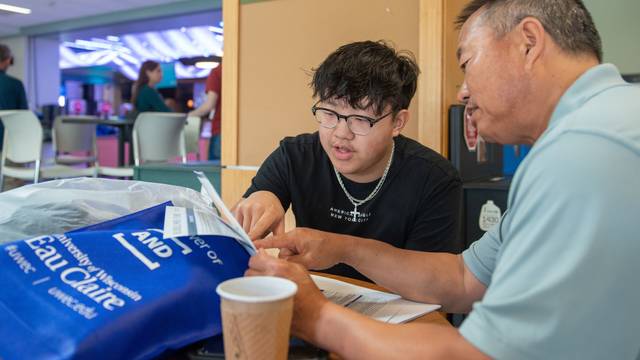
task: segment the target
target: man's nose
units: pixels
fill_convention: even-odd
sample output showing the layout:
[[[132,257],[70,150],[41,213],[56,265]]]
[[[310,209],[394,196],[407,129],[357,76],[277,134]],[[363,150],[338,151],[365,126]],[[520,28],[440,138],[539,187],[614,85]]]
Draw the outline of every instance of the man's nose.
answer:
[[[354,135],[352,131],[350,130],[348,126],[347,119],[343,118],[339,118],[336,126],[334,132],[335,135],[341,138],[351,139]]]
[[[457,97],[458,101],[464,104],[466,104],[468,101],[470,95],[468,89],[467,85],[465,80],[461,86],[457,93]]]

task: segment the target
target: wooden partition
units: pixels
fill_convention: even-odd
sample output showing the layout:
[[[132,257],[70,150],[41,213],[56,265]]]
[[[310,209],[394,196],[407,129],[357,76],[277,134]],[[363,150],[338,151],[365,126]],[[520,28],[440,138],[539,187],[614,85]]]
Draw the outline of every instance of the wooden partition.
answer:
[[[403,133],[444,154],[447,148],[446,108],[454,101],[455,91],[461,82],[461,75],[455,63],[455,48],[458,34],[453,29],[452,21],[465,0],[277,0],[255,1],[223,0],[223,15],[225,29],[222,116],[222,165],[259,166],[276,147],[283,137],[316,130],[317,126],[309,110],[313,102],[309,85],[311,73],[330,53],[343,44],[364,40],[387,40],[398,49],[411,51],[416,57],[421,70],[418,89],[410,108],[411,118]],[[227,204],[235,203],[241,196],[255,171],[235,169],[222,170],[222,192]]]

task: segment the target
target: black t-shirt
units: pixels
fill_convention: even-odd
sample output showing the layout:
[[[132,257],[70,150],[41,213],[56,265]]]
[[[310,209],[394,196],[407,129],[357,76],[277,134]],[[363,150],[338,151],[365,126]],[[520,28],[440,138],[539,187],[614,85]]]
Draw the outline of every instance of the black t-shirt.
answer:
[[[400,248],[422,251],[458,253],[463,250],[459,227],[462,184],[456,169],[441,155],[415,141],[401,135],[395,138],[395,153],[388,175],[379,192],[369,201],[359,206],[354,219],[353,206],[339,185],[332,165],[320,142],[318,133],[284,138],[277,149],[265,160],[244,196],[245,198],[255,191],[270,191],[278,197],[286,210],[291,204],[297,227],[303,227],[379,240]],[[343,183],[352,196],[358,199],[365,199],[377,185],[378,180],[368,183],[355,183],[342,176]],[[344,263],[323,271],[325,272],[360,279],[368,279]]]

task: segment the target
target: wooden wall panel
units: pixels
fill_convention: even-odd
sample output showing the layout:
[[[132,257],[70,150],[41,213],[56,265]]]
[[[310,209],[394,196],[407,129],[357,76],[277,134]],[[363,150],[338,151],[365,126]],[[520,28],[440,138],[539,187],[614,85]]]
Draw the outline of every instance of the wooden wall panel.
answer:
[[[383,39],[392,41],[398,49],[409,50],[418,56],[418,0],[274,0],[242,4],[240,9],[239,72],[239,142],[238,165],[259,165],[278,144],[283,137],[316,130],[317,126],[309,110],[313,104],[309,71],[320,64],[324,58],[341,45],[354,41]],[[411,119],[404,132],[408,136],[418,139],[417,96],[410,107]]]
[[[448,140],[448,107],[456,102],[455,96],[463,78],[455,57],[458,34],[452,23],[467,0],[281,0],[256,1],[223,0],[223,13],[225,29],[222,117],[222,165],[258,165],[276,148],[281,137],[315,131],[317,126],[310,114],[311,99],[310,70],[315,67],[331,52],[341,45],[352,41],[388,39],[398,48],[413,52],[422,71],[416,95],[410,108],[411,119],[403,133],[443,154],[447,154]],[[227,204],[234,204],[241,196],[253,175],[225,169],[222,173],[222,194]]]
[[[238,78],[239,42],[240,0],[223,0],[224,44],[223,42],[224,64],[222,72],[222,90],[223,94],[221,104],[221,133],[223,134],[221,146],[221,163],[224,165],[238,165]]]
[[[419,65],[424,75],[420,78],[419,109],[419,135],[418,140],[423,144],[441,153],[444,151],[442,134],[444,121],[441,110],[443,88],[442,84],[443,52],[443,26],[444,0],[420,0],[419,36]]]

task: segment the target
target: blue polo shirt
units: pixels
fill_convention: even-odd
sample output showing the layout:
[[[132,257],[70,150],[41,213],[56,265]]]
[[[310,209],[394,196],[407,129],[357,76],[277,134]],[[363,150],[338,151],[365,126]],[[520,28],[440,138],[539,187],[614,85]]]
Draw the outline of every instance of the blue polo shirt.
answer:
[[[516,172],[509,193],[508,210],[499,223],[462,254],[466,265],[487,288],[484,298],[477,303],[460,329],[461,334],[481,351],[494,358],[517,359],[640,359],[640,87],[625,83],[614,65],[607,64],[594,67],[581,76],[560,99],[547,128]]]
[[[5,71],[0,70],[0,110],[6,110],[27,109],[28,105],[25,92],[24,87],[21,81],[11,76],[7,75]],[[4,131],[4,126],[0,120],[0,153],[2,150],[3,137]]]

